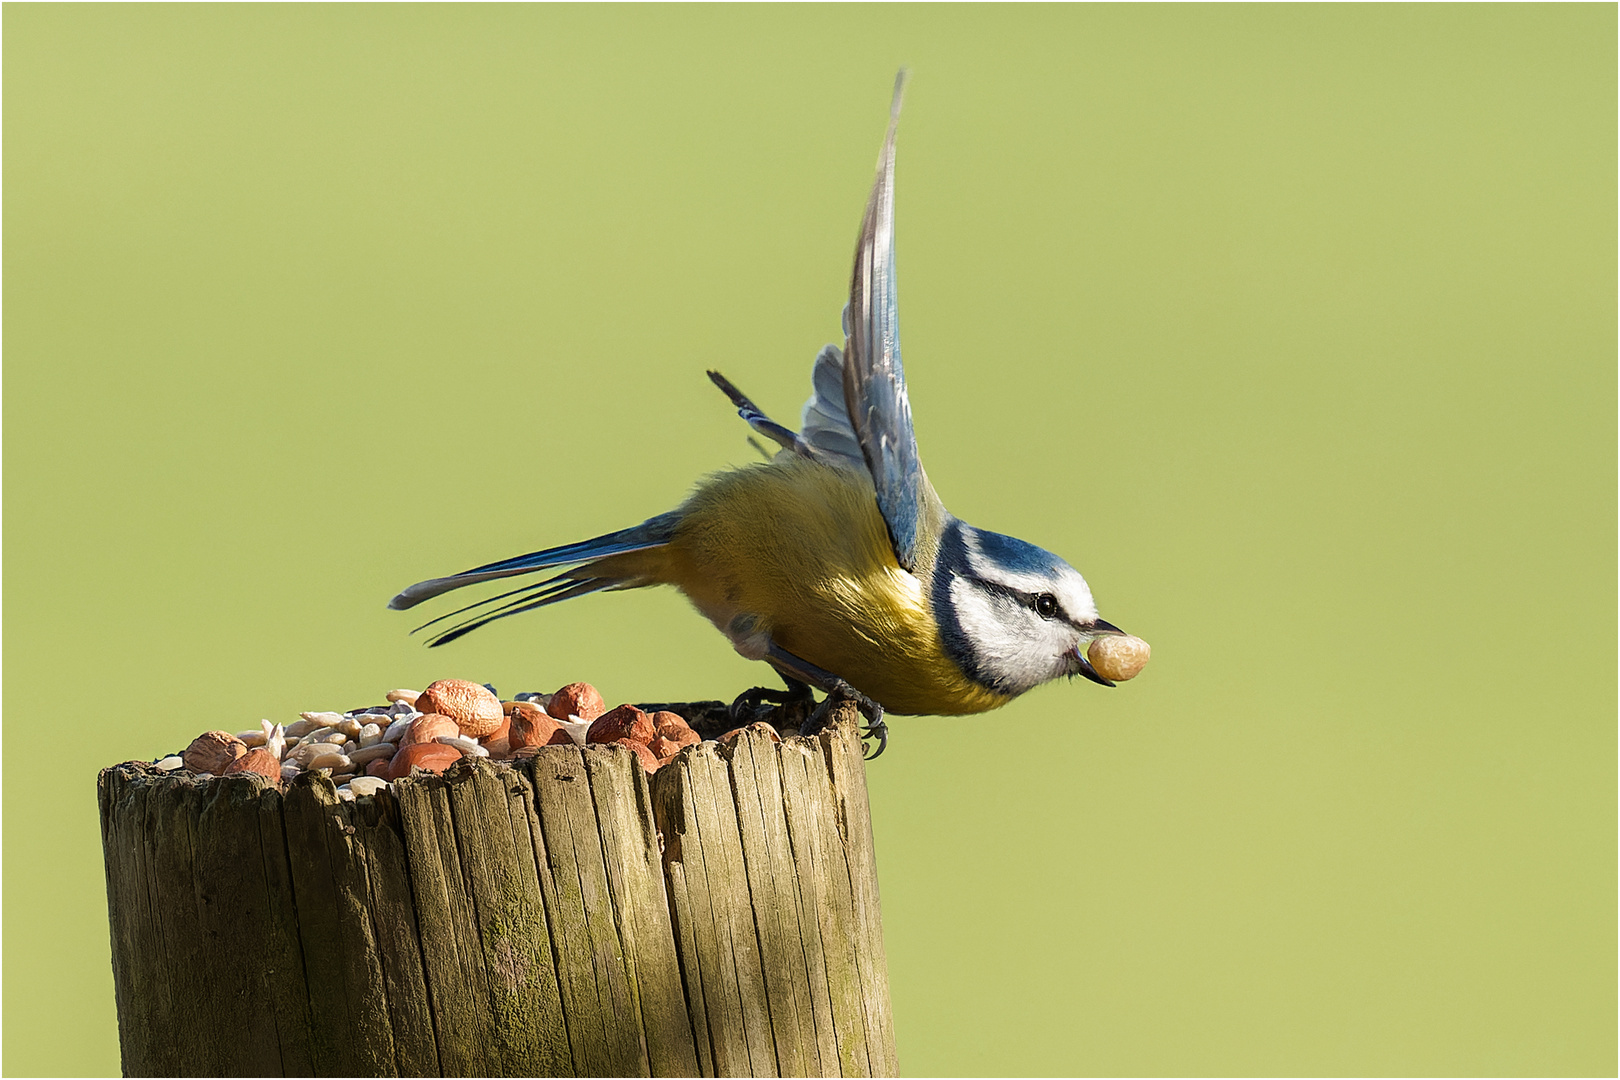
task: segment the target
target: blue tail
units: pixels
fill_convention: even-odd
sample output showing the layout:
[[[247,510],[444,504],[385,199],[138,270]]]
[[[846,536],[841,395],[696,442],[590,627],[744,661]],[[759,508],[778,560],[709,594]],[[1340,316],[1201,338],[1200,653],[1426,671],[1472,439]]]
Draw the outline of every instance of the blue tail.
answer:
[[[546,568],[591,562],[603,558],[662,546],[671,540],[680,518],[678,510],[657,516],[632,528],[583,541],[522,555],[474,568],[456,575],[419,582],[398,593],[388,604],[390,609],[402,610],[449,591],[480,582],[529,573]],[[429,622],[418,629],[506,598],[517,597],[508,603],[469,620],[431,639],[429,645],[442,645],[494,620],[588,593],[628,585],[627,579],[589,576],[588,568],[568,572],[483,600]]]

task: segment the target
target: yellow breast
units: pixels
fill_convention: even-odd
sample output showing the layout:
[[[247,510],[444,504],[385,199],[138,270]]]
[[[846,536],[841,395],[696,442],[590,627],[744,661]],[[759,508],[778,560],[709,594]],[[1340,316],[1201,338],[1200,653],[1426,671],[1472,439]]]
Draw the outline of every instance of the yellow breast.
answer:
[[[662,550],[653,577],[679,587],[702,613],[724,630],[739,613],[753,615],[781,648],[839,676],[890,711],[901,714],[963,714],[993,709],[1011,700],[970,681],[944,651],[923,581],[898,566],[867,475],[782,454],[770,463],[719,474],[705,482],[686,503],[676,537]]]

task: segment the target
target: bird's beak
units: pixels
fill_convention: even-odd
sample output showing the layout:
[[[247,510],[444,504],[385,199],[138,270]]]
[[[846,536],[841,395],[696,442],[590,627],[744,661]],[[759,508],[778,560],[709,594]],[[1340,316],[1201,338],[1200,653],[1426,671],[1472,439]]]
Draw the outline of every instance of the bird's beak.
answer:
[[[1077,647],[1074,652],[1078,673],[1097,684],[1107,687],[1115,687],[1115,683],[1101,676],[1094,668],[1087,657],[1084,650]]]
[[[1106,687],[1115,687],[1116,683],[1101,676],[1094,668],[1090,662],[1083,647],[1077,647],[1074,651],[1075,662],[1078,672],[1089,680]],[[1101,636],[1110,634],[1124,635],[1124,631],[1103,619],[1098,618],[1087,628],[1095,632],[1093,636]]]

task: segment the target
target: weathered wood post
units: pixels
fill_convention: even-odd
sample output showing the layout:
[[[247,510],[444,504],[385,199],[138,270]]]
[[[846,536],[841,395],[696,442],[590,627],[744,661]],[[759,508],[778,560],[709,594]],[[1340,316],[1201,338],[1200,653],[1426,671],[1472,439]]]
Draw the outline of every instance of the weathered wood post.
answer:
[[[128,1075],[884,1076],[897,1073],[861,745],[850,717],[811,738],[774,739],[750,729],[728,745],[693,745],[649,779],[631,752],[615,746],[550,746],[523,763],[462,762],[440,777],[418,775],[377,796],[345,803],[319,774],[302,774],[283,794],[252,774],[208,779],[163,775],[138,762],[105,769],[99,787],[123,1071]]]

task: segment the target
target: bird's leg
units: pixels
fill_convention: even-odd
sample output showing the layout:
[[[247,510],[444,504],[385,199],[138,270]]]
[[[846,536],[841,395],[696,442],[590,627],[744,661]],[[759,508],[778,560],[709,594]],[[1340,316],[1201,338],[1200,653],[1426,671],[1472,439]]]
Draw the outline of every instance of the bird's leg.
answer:
[[[863,737],[877,738],[879,747],[868,756],[874,759],[886,749],[888,734],[883,707],[874,700],[861,693],[842,678],[788,652],[772,641],[767,647],[765,659],[772,664],[791,686],[797,683],[820,688],[829,695],[829,700],[834,696],[842,696],[852,701],[860,712],[870,723],[863,731]],[[801,730],[801,734],[814,735],[815,731]]]
[[[789,687],[783,704],[808,702],[813,705],[815,700],[810,684],[785,674],[782,676]]]

